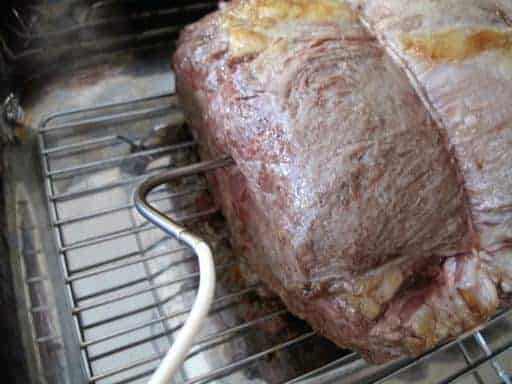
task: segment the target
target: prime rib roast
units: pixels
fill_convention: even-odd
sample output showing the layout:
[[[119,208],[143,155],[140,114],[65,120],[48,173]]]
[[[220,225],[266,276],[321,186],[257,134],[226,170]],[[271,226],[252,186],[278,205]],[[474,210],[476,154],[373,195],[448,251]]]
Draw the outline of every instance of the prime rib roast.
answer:
[[[354,349],[374,363],[417,354],[473,328],[509,305],[512,291],[512,0],[249,0],[220,3],[220,10],[187,27],[181,36],[173,61],[177,79],[177,90],[204,160],[230,154],[237,165],[220,169],[210,175],[209,182],[231,229],[233,246],[268,287],[280,296],[291,312],[310,323],[313,328],[342,347]]]

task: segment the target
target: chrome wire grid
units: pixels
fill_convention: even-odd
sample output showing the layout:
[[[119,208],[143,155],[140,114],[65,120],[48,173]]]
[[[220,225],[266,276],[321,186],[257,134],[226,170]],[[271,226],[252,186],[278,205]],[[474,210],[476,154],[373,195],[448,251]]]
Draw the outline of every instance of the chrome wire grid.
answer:
[[[196,162],[195,143],[183,128],[183,117],[175,96],[168,94],[128,102],[65,112],[47,117],[40,125],[39,148],[48,205],[68,296],[72,309],[69,315],[73,321],[90,383],[145,383],[173,341],[173,336],[183,323],[194,299],[198,279],[197,264],[190,250],[145,221],[135,211],[132,198],[134,189],[142,180],[172,167],[179,167]],[[416,359],[408,359],[377,367],[368,365],[356,354],[334,348],[329,342],[319,337],[304,324],[292,318],[281,305],[258,298],[259,283],[242,283],[232,277],[240,267],[237,260],[229,257],[228,237],[217,209],[209,199],[204,177],[200,174],[159,188],[150,195],[150,202],[174,219],[206,237],[214,249],[219,286],[210,316],[187,358],[176,382],[189,384],[214,382],[233,383],[366,382],[383,383],[420,382],[428,383],[477,382],[511,383],[507,371],[512,368],[512,320],[509,312],[503,312],[475,333],[469,333]]]

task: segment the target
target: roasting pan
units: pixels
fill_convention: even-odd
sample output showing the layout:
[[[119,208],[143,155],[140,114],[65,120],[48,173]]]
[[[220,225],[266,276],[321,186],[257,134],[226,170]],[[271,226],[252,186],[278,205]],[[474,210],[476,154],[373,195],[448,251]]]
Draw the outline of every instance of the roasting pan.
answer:
[[[243,281],[238,277],[245,266],[232,255],[226,227],[206,188],[204,173],[218,166],[231,166],[226,158],[214,164],[201,164],[174,91],[174,79],[168,63],[180,28],[216,8],[214,1],[179,1],[91,0],[87,1],[14,2],[2,5],[2,28],[0,32],[1,118],[3,146],[2,171],[4,217],[1,222],[7,245],[2,262],[10,273],[11,289],[6,282],[1,288],[12,294],[12,300],[2,300],[4,313],[11,315],[10,337],[17,339],[15,355],[24,363],[16,374],[27,383],[147,383],[178,336],[196,299],[201,275],[194,248],[167,233],[153,223],[155,215],[143,201],[165,215],[159,225],[174,225],[176,235],[183,227],[210,246],[218,283],[211,307],[173,383],[510,383],[512,370],[512,315],[505,311],[481,327],[416,359],[401,360],[380,367],[367,364],[356,354],[335,347],[293,316],[274,298],[261,296],[260,283]],[[152,184],[140,189],[149,178]]]

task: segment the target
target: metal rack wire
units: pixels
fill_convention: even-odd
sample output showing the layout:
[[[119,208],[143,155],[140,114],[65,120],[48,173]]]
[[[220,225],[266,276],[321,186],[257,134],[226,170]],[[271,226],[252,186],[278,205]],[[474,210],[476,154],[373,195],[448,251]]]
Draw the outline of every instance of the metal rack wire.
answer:
[[[69,315],[73,321],[90,383],[145,383],[173,341],[189,311],[197,286],[198,277],[197,266],[189,248],[166,236],[136,214],[132,200],[133,189],[137,183],[170,167],[178,167],[195,162],[195,143],[188,139],[172,144],[163,142],[149,148],[139,145],[153,128],[172,120],[179,128],[182,117],[175,95],[167,94],[133,101],[59,113],[46,118],[40,125],[39,148],[45,183],[47,201],[72,311]],[[275,357],[290,350],[294,354],[307,353],[323,341],[305,326],[293,331],[281,330],[278,336],[265,337],[264,326],[288,316],[285,309],[278,306],[249,319],[233,315],[249,296],[253,296],[259,286],[227,286],[217,292],[206,328],[198,337],[176,382],[207,383],[219,380],[236,383],[270,381],[291,384],[301,382],[370,382],[381,383],[406,381],[410,372],[424,372],[427,367],[434,366],[423,379],[427,382],[449,383],[470,380],[511,383],[507,371],[512,353],[512,334],[501,331],[499,340],[493,336],[493,329],[509,325],[510,312],[503,312],[475,333],[469,333],[416,359],[399,361],[382,367],[369,366],[355,353],[336,351],[320,362],[301,367],[275,379],[268,379],[256,367],[279,370],[289,363],[289,359]],[[156,189],[149,197],[151,203],[177,221],[199,228],[217,215],[217,209],[212,205],[199,204],[208,194],[200,171],[196,176]],[[217,257],[217,273],[222,279],[237,263]],[[251,334],[255,334],[259,342],[255,344]],[[441,362],[449,356],[448,365]]]

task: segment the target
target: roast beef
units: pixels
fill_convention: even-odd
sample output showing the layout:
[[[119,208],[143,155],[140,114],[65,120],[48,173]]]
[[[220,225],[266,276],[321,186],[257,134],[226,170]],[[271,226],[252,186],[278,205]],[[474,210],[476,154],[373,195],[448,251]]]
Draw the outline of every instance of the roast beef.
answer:
[[[357,350],[370,361],[381,362],[394,358],[418,354],[480,324],[509,303],[512,279],[512,2],[508,0],[263,0],[241,0],[223,4],[220,10],[184,29],[174,59],[178,93],[204,159],[230,154],[237,165],[215,171],[208,180],[229,224],[234,248],[269,288],[278,294],[292,312],[310,323],[313,328],[339,345]]]

